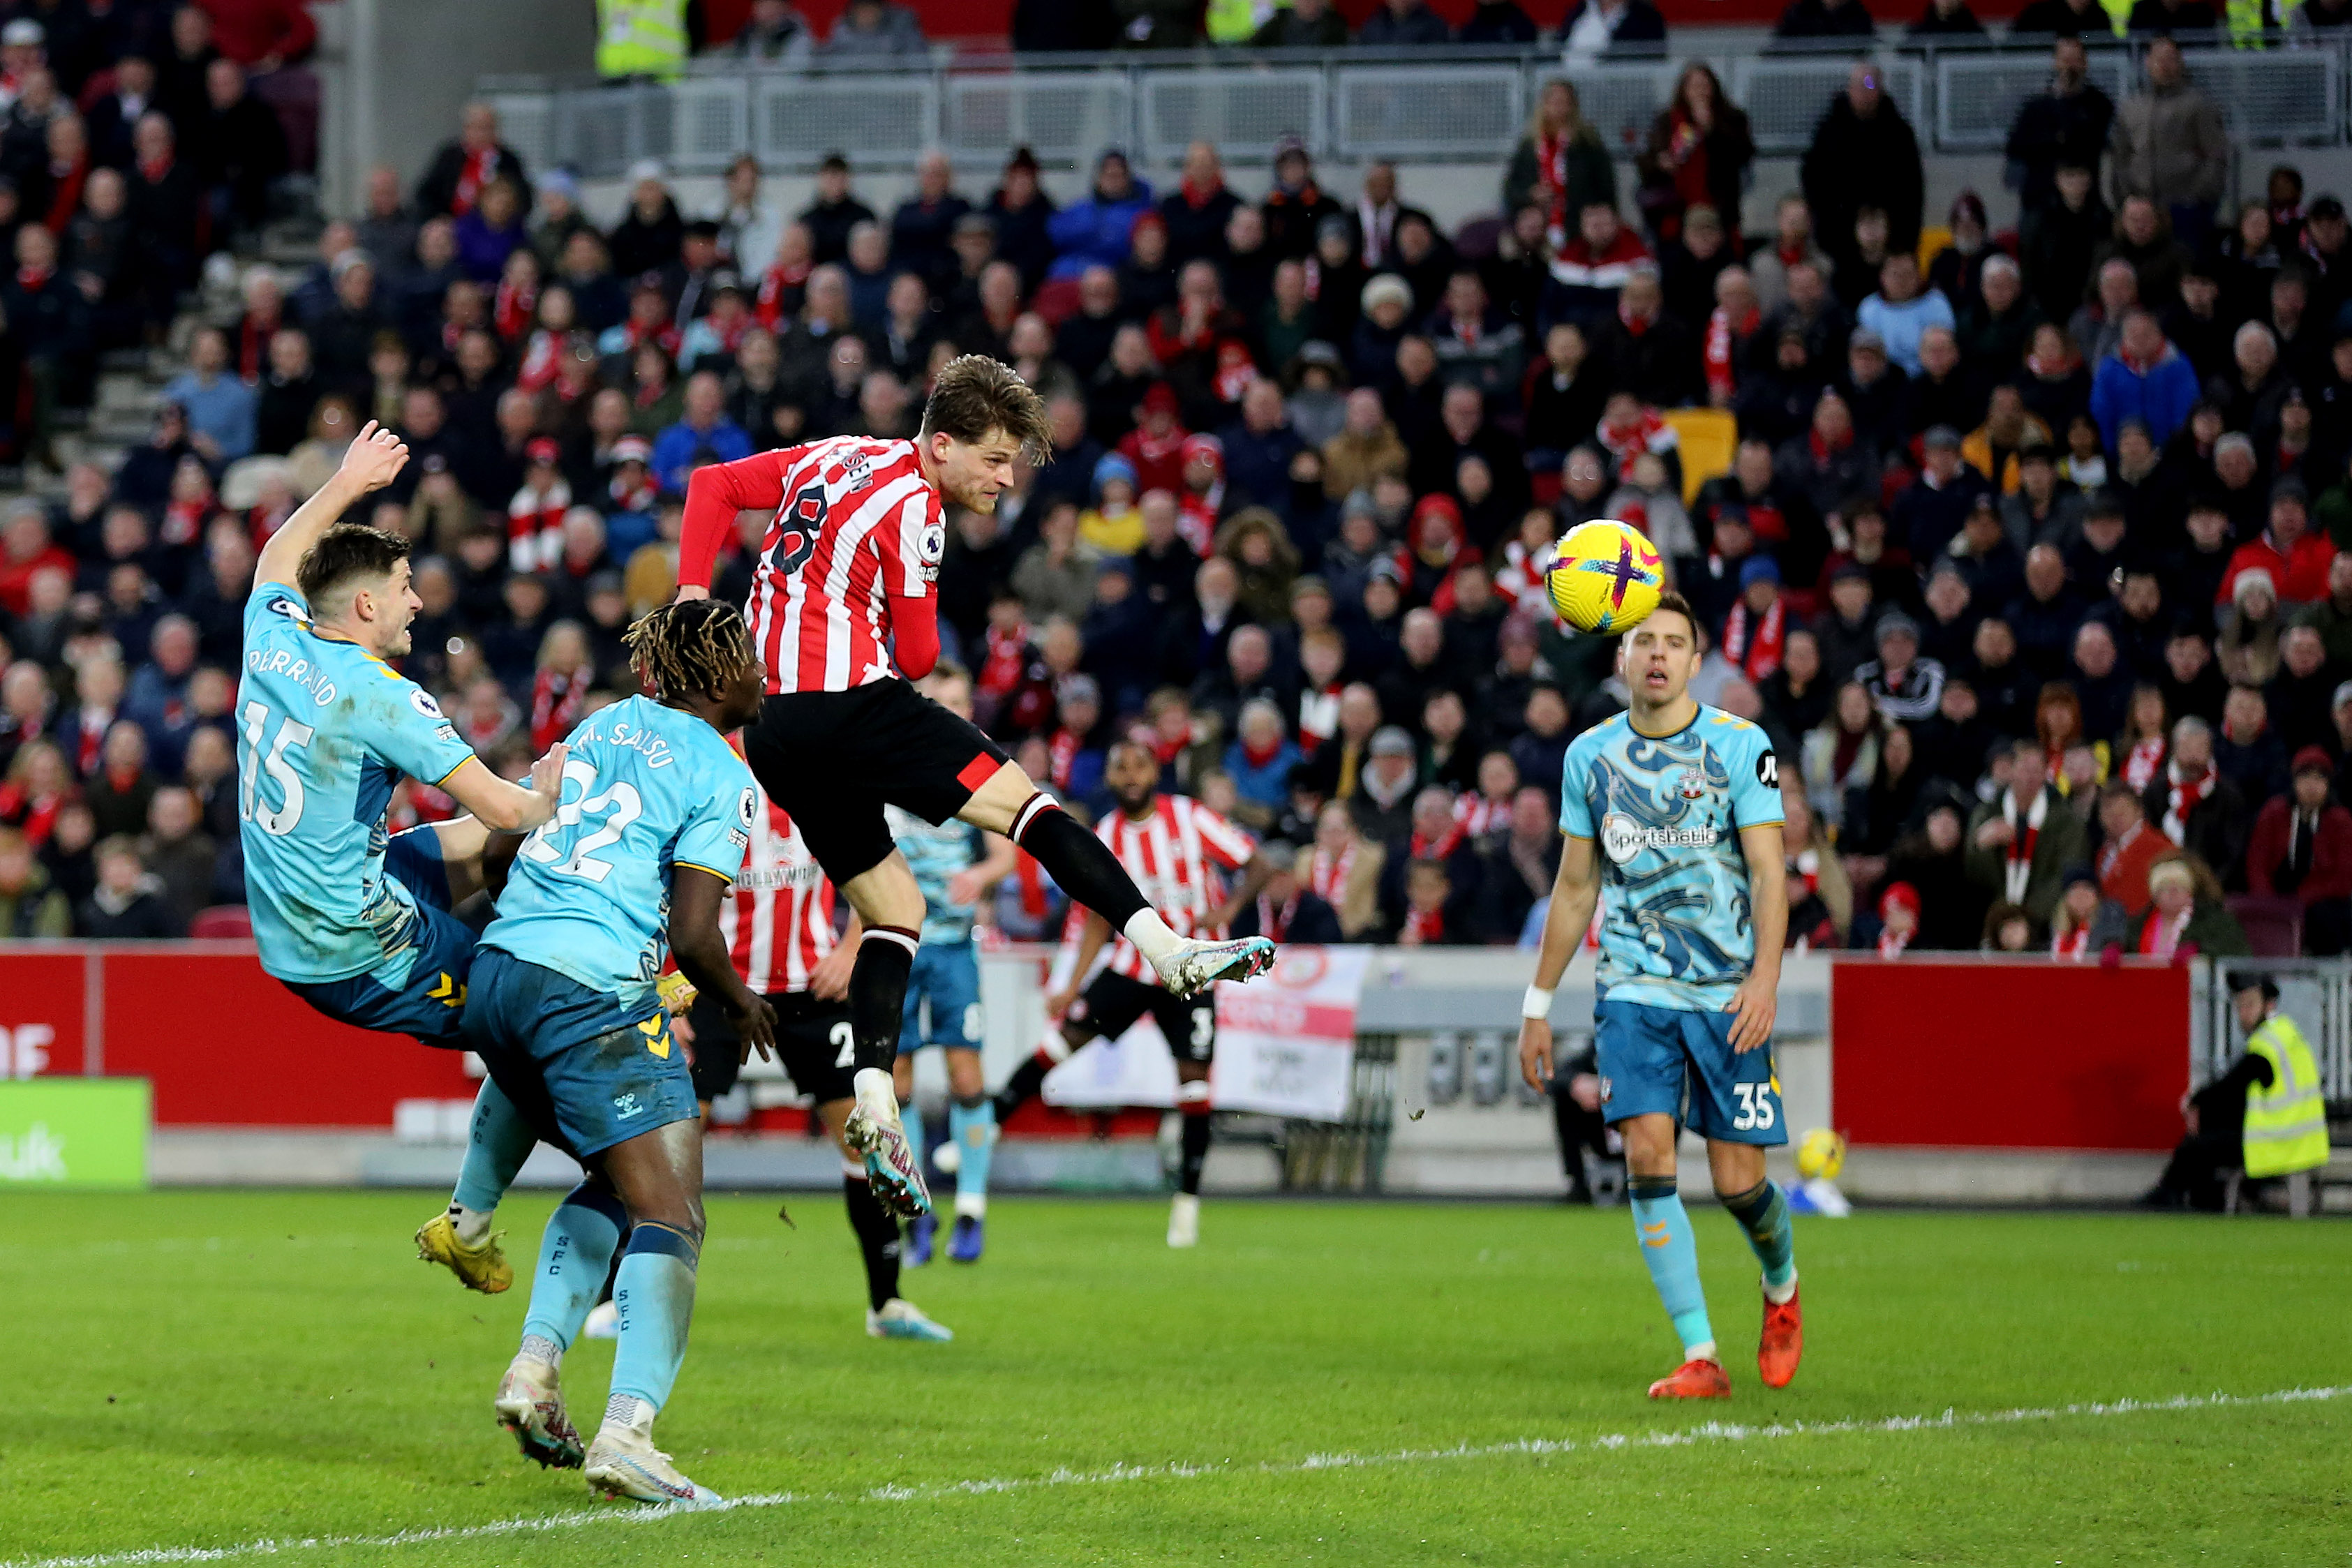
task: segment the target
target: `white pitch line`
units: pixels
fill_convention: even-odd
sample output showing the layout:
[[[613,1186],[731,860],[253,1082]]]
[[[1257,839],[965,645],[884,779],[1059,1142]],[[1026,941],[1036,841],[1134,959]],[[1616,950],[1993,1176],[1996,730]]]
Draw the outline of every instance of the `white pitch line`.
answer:
[[[914,1502],[1055,1488],[1248,1474],[1281,1475],[1512,1456],[1552,1456],[1850,1435],[1944,1431],[2079,1418],[2327,1402],[2352,1396],[2352,1385],[2283,1390],[2256,1396],[2207,1395],[2071,1404],[2063,1406],[1819,1422],[1799,1420],[1757,1425],[1716,1421],[1677,1431],[1605,1435],[1581,1439],[1533,1438],[1369,1454],[1312,1454],[1297,1460],[1248,1464],[1118,1465],[1096,1470],[1059,1469],[1039,1477],[987,1479],[918,1486],[888,1484],[854,1494],[779,1492],[737,1496],[700,1509],[604,1507],[472,1525],[418,1528],[384,1534],[262,1539],[224,1548],[152,1547],[126,1552],[0,1562],[0,1568],[109,1568],[211,1563],[321,1549],[385,1548],[561,1531],[598,1526],[646,1524],[742,1510],[780,1508],[796,1503]]]

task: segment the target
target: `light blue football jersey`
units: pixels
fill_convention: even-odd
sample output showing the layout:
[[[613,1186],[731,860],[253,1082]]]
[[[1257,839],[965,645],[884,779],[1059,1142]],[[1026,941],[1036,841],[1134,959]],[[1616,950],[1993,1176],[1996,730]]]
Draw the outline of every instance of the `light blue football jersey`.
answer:
[[[474,756],[427,692],[355,643],[317,632],[303,597],[289,584],[261,583],[248,599],[243,623],[244,664],[236,701],[241,836],[249,910],[264,969],[283,980],[317,983],[373,973],[395,988],[405,982],[419,919],[410,891],[384,874],[385,814],[394,784],[404,774],[437,785]]]
[[[885,806],[886,821],[897,847],[908,862],[927,903],[920,937],[923,944],[950,945],[970,941],[976,914],[976,904],[953,904],[947,894],[950,877],[984,859],[986,851],[982,831],[957,819],[934,826],[915,814],[894,806]]]
[[[598,711],[572,732],[559,813],[526,839],[482,943],[569,977],[590,989],[634,999],[652,991],[668,952],[667,925],[673,871],[695,867],[732,883],[743,866],[760,800],[749,769],[717,730],[699,717],[639,695]]]
[[[1600,998],[1702,1012],[1721,1009],[1751,969],[1756,955],[1747,864],[1738,830],[1784,821],[1777,758],[1763,730],[1744,719],[1702,705],[1692,723],[1673,736],[1654,739],[1637,733],[1622,713],[1586,732],[1570,744],[1564,763],[1560,826],[1563,833],[1596,841],[1601,873]]]

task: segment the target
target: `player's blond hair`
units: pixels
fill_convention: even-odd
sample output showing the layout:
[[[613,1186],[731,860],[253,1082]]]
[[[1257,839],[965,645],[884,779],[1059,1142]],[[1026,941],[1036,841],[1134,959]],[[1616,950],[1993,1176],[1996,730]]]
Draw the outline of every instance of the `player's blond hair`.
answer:
[[[978,443],[999,432],[1019,444],[1035,463],[1043,464],[1052,454],[1051,428],[1043,399],[1010,366],[984,354],[965,354],[950,361],[938,374],[926,404],[920,429],[922,438],[943,433],[962,443]]]

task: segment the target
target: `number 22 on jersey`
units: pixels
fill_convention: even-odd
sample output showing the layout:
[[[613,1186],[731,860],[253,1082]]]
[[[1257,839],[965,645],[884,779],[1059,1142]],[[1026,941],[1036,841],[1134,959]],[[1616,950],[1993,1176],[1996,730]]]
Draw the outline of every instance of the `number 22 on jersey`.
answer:
[[[590,763],[576,758],[567,761],[563,770],[564,799],[556,814],[530,835],[519,853],[557,874],[578,877],[602,884],[610,874],[614,866],[596,853],[618,843],[626,829],[642,814],[642,800],[634,786],[621,779],[598,791],[595,769]],[[591,818],[600,820],[593,831],[587,831]]]

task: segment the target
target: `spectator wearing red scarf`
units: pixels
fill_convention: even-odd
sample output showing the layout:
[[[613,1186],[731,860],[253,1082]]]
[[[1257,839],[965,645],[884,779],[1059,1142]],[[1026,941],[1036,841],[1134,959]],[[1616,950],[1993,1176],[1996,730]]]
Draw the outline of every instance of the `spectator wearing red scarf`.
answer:
[[[1544,214],[1549,247],[1555,251],[1566,245],[1585,206],[1598,203],[1615,208],[1618,194],[1613,163],[1597,131],[1582,116],[1577,89],[1562,77],[1545,82],[1535,112],[1510,161],[1503,184],[1503,210],[1507,214],[1535,204]]]
[[[1681,74],[1673,103],[1656,117],[1636,163],[1643,183],[1638,201],[1663,240],[1675,237],[1682,214],[1691,206],[1709,205],[1727,221],[1727,240],[1737,253],[1738,239],[1737,225],[1746,173],[1756,152],[1747,115],[1727,100],[1714,70],[1704,63],[1693,62]]]
[[[462,115],[460,138],[441,147],[416,189],[416,206],[421,215],[461,216],[474,209],[481,193],[492,181],[503,177],[514,183],[525,215],[530,207],[530,186],[521,158],[500,141],[498,111],[486,102],[468,103]]]
[[[1739,568],[1739,596],[1727,615],[1721,630],[1721,653],[1752,683],[1760,685],[1780,668],[1790,623],[1777,564],[1769,557],[1757,556],[1748,558]]]
[[[1717,306],[1709,317],[1702,350],[1704,378],[1710,407],[1730,409],[1738,391],[1738,369],[1750,356],[1750,345],[1762,322],[1762,314],[1752,278],[1745,268],[1734,266],[1717,274],[1714,286]]]

